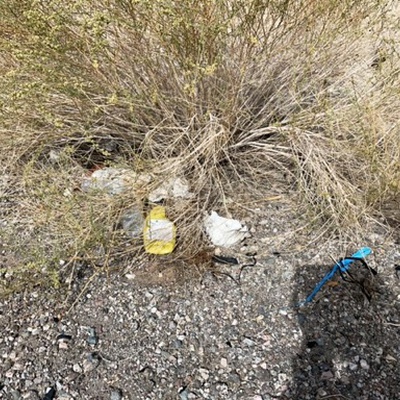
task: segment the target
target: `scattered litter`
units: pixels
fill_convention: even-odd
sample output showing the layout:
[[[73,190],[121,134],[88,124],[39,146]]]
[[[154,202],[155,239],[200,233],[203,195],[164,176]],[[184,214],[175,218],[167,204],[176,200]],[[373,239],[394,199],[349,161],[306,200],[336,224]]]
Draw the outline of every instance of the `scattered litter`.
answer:
[[[149,194],[148,198],[150,202],[156,203],[168,198],[180,198],[187,199],[193,196],[189,189],[189,185],[186,179],[180,178],[172,178],[167,181],[163,183]]]
[[[157,203],[169,197],[169,190],[168,183],[164,183],[158,187],[151,192],[149,193],[148,200],[153,203]]]
[[[142,233],[144,220],[142,213],[139,209],[132,208],[125,211],[121,218],[121,224],[123,229],[130,238],[136,239],[140,237]]]
[[[362,248],[350,257],[346,257],[334,265],[334,266],[317,285],[314,289],[312,293],[308,296],[304,302],[300,303],[300,305],[304,305],[312,301],[316,295],[325,284],[332,279],[338,271],[345,280],[344,274],[347,274],[351,279],[351,275],[349,271],[350,265],[356,261],[360,261],[368,270],[370,272],[376,275],[376,271],[368,266],[364,260],[364,258],[372,253],[371,249],[367,247]],[[366,293],[364,288],[361,285],[361,288],[368,299],[368,294]],[[353,280],[356,284],[357,282]],[[358,284],[362,285],[361,283]]]
[[[56,340],[58,341],[63,340],[67,341],[72,340],[72,336],[67,334],[61,333],[63,334],[58,335]]]
[[[248,229],[247,227],[242,225],[238,220],[230,219],[219,216],[215,211],[212,211],[210,216],[207,216],[204,221],[205,230],[209,237],[211,241],[215,246],[224,247],[226,248],[231,247],[240,242],[245,238],[249,236]]]
[[[120,194],[132,188],[138,188],[147,184],[151,181],[151,175],[146,174],[137,175],[135,171],[121,168],[113,168],[109,167],[94,171],[90,177],[84,179],[81,186],[82,191],[87,192],[96,190],[105,192],[112,195]]]
[[[223,264],[238,265],[239,263],[237,259],[233,257],[228,257],[216,255],[215,254],[212,258],[213,261],[217,263]]]
[[[165,207],[161,206],[155,206],[150,212],[145,221],[143,233],[145,251],[148,253],[161,255],[170,253],[174,250],[176,242],[176,228],[173,222],[169,221],[166,215]]]
[[[47,389],[44,398],[43,396],[43,400],[53,400],[55,396],[56,392],[55,389],[50,387],[50,388]]]
[[[98,339],[99,339],[94,328],[90,327],[88,330],[88,335],[87,341],[89,345],[96,345],[98,343]]]

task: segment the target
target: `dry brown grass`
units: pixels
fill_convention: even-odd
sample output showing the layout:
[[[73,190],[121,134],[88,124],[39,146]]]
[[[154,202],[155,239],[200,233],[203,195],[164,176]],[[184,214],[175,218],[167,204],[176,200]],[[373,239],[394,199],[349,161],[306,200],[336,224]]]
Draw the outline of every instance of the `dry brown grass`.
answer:
[[[298,189],[300,202],[308,212],[333,230],[344,232],[350,227],[359,227],[379,205],[398,194],[400,167],[398,72],[399,68],[395,21],[388,13],[394,6],[387,1],[277,0],[178,1],[118,0],[53,1],[15,0],[0,4],[0,132],[3,174],[13,182],[4,186],[3,197],[18,202],[13,209],[18,221],[3,229],[3,237],[11,237],[23,259],[32,262],[41,273],[48,271],[57,281],[58,259],[68,257],[89,260],[96,266],[136,252],[142,245],[123,237],[115,226],[121,211],[133,203],[142,205],[147,193],[134,192],[115,197],[99,194],[88,194],[75,190],[89,169],[96,165],[118,165],[153,174],[156,183],[171,175],[187,178],[196,197],[182,204],[167,203],[170,215],[177,223],[180,234],[177,256],[199,246],[203,238],[200,221],[204,212],[213,209],[228,211],[227,197],[234,196],[237,185],[245,185],[251,196],[256,197],[273,185],[279,174],[287,176],[281,181]],[[50,160],[51,150],[60,156],[56,162]],[[15,228],[23,232],[15,241]]]

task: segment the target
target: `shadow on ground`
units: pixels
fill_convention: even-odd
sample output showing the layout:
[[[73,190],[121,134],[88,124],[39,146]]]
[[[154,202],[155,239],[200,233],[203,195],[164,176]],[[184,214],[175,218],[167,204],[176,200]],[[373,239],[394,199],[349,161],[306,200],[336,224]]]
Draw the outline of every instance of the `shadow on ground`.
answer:
[[[370,303],[358,285],[345,282],[338,275],[334,280],[312,304],[297,312],[297,319],[303,335],[302,349],[292,358],[293,378],[283,398],[300,400],[313,399],[323,399],[338,400],[345,399],[392,400],[399,398],[400,388],[400,308],[398,300],[380,274],[372,279],[368,271],[358,266],[354,266],[358,281],[364,279],[365,288],[372,296]],[[298,284],[298,289],[293,296],[294,303],[301,301],[311,292],[314,286],[332,266],[304,267],[297,269],[295,280]],[[310,275],[310,270],[314,271],[315,280],[311,283],[306,274]]]

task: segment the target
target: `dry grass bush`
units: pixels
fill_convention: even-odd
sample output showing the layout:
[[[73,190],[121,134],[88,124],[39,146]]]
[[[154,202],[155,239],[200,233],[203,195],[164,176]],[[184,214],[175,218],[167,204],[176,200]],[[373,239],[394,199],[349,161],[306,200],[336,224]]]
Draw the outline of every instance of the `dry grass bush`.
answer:
[[[376,205],[397,194],[399,188],[398,57],[389,11],[394,8],[388,1],[370,0],[179,0],[110,0],[102,2],[95,0],[11,0],[0,3],[0,131],[2,167],[5,175],[12,177],[19,201],[18,211],[19,225],[24,227],[19,243],[20,253],[40,253],[40,268],[67,255],[94,260],[118,254],[134,254],[137,247],[115,231],[115,222],[123,209],[133,202],[142,204],[147,193],[130,193],[112,198],[98,193],[88,194],[75,190],[88,170],[97,165],[119,165],[150,173],[160,182],[167,176],[182,176],[188,178],[196,198],[177,208],[172,202],[168,204],[171,215],[177,222],[180,235],[180,254],[198,245],[202,235],[200,222],[205,211],[226,209],[226,197],[233,196],[238,185],[246,186],[251,196],[256,197],[275,180],[277,171],[289,177],[288,183],[298,189],[300,201],[309,212],[332,229],[343,231],[364,221]],[[50,160],[51,150],[59,155],[56,162]]]

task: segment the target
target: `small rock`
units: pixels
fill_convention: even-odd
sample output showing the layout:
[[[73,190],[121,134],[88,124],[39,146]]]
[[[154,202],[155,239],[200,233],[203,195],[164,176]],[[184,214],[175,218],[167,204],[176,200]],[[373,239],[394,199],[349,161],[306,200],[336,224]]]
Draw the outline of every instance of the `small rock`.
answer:
[[[173,347],[177,349],[182,348],[183,344],[183,342],[181,340],[177,339],[176,338],[173,342]]]
[[[82,366],[83,368],[83,372],[86,373],[90,372],[94,370],[99,366],[100,362],[100,358],[96,353],[92,353],[87,356],[87,357],[83,362]]]
[[[6,371],[5,376],[5,377],[10,379],[11,378],[14,376],[14,371],[10,369],[11,370]]]
[[[60,341],[58,345],[58,346],[60,350],[64,350],[68,349],[69,345],[68,347],[68,342],[62,341]]]
[[[11,392],[12,400],[17,400],[21,399],[21,393],[18,391],[16,390],[14,390]]]
[[[255,342],[252,340],[248,338],[246,338],[243,340],[243,344],[244,344],[249,347],[251,347],[255,345]]]
[[[267,364],[264,362],[260,364],[260,367],[265,370],[267,369]]]
[[[386,355],[385,359],[390,362],[396,362],[397,360],[396,358],[388,354],[389,355]]]
[[[200,374],[204,381],[207,381],[209,378],[209,372],[208,370],[204,368],[200,368],[199,370]]]
[[[82,369],[80,365],[76,363],[76,364],[73,365],[72,370],[77,373],[82,373]]]
[[[349,367],[351,371],[355,371],[358,367],[358,365],[353,363],[349,363]]]
[[[187,389],[188,388],[186,388],[182,389],[179,393],[179,396],[180,400],[188,400],[189,398],[189,393]]]
[[[227,359],[225,358],[221,358],[220,363],[222,368],[226,368],[228,364],[227,361]]]
[[[360,365],[362,369],[367,370],[369,369],[369,366],[366,360],[362,359],[360,361]]]
[[[58,335],[57,339],[58,343],[58,347],[63,350],[68,349],[68,345],[71,340],[72,340],[72,336],[67,334],[61,333],[63,334]]]
[[[121,400],[123,396],[122,395],[122,391],[119,389],[113,389],[110,396],[110,400]]]
[[[287,374],[283,373],[279,373],[281,374],[278,374],[278,378],[279,382],[282,382],[280,383],[287,381],[288,379],[288,378]]]
[[[321,374],[321,380],[330,380],[334,378],[334,374],[330,371],[326,371]]]
[[[57,394],[57,400],[72,400],[74,399],[69,393],[62,391]]]

